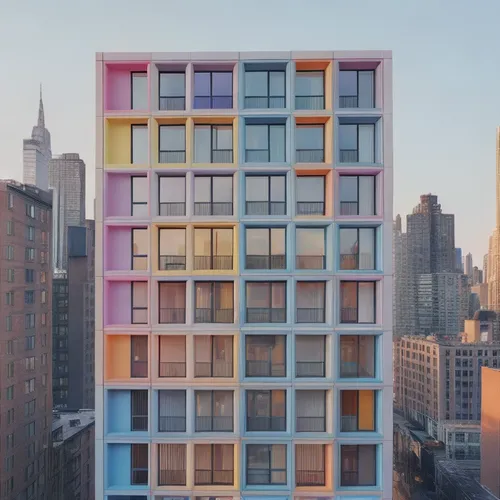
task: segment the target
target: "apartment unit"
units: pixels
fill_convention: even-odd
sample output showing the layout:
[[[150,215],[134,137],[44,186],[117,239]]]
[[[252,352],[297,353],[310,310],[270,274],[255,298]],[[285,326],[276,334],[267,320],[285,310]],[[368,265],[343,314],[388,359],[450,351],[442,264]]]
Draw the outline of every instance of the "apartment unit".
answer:
[[[437,439],[444,440],[439,434],[439,424],[445,421],[465,420],[476,421],[481,420],[481,367],[486,366],[494,368],[500,367],[500,342],[492,342],[490,337],[486,342],[461,342],[457,340],[443,340],[433,337],[408,336],[395,343],[395,406],[402,410],[407,418],[418,422],[425,427],[430,435]],[[472,320],[467,323],[477,321],[479,330],[479,320]]]
[[[260,496],[273,497],[392,498],[392,61],[390,52],[324,52],[97,54],[96,349],[96,499],[110,500]]]
[[[1,404],[0,448],[1,480],[1,498],[50,499],[46,489],[48,465],[47,451],[50,441],[52,413],[51,302],[52,275],[50,265],[51,197],[48,193],[30,185],[24,185],[14,181],[0,181],[0,205],[2,209],[1,235],[2,249],[0,258],[1,278],[0,316],[3,323],[0,354],[2,371],[0,378]]]

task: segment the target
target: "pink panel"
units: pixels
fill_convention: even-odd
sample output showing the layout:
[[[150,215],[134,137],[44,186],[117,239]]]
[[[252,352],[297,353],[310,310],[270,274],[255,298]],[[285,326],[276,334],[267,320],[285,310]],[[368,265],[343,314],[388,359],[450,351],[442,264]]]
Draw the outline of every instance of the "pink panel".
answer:
[[[105,235],[105,271],[131,270],[131,229],[128,227],[113,226],[115,227],[107,227]]]
[[[108,172],[106,181],[105,200],[105,213],[107,217],[114,217],[131,216],[131,176],[126,174],[109,174]]]
[[[147,64],[130,63],[120,64],[106,64],[105,77],[104,102],[105,110],[111,111],[118,110],[131,110],[131,72],[147,72],[148,68]]]
[[[113,325],[127,325],[131,324],[131,281],[107,281],[105,288],[105,294],[104,303],[106,306],[104,313],[104,321],[106,326]]]

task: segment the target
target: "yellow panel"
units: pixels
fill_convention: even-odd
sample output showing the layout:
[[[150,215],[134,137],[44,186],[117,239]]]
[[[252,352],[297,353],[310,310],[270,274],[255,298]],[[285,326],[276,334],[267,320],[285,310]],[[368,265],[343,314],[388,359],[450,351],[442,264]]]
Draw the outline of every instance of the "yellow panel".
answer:
[[[359,393],[359,408],[358,423],[360,431],[375,431],[375,424],[374,420],[375,416],[374,407],[375,395],[374,391],[368,390],[360,390]]]

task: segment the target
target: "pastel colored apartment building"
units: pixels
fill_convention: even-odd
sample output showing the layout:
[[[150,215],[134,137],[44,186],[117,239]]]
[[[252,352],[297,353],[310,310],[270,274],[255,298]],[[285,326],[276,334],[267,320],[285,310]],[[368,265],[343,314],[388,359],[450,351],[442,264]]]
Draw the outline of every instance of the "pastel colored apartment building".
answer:
[[[391,52],[323,52],[97,53],[96,266],[96,499],[118,500],[203,499],[217,496],[228,500],[257,496],[269,499],[325,498],[390,499],[392,492],[392,61]]]

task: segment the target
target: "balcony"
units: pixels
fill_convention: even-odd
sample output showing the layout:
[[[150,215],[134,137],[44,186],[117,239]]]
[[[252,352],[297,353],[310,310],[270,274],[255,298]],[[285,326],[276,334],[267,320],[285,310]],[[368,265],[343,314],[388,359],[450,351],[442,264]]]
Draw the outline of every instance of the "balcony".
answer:
[[[186,215],[186,202],[159,202],[159,216],[167,216],[171,217],[184,216]]]
[[[234,485],[234,470],[211,470],[195,469],[195,485]]]
[[[194,202],[194,215],[201,216],[233,216],[233,202]]]
[[[324,149],[296,149],[296,157],[295,159],[297,163],[323,163],[325,160]]]
[[[286,269],[286,255],[246,255],[246,269],[252,270],[257,269]]]
[[[247,307],[246,316],[246,323],[286,323],[286,308],[269,308]]]
[[[185,308],[164,308],[160,307],[159,312],[159,324],[186,324],[186,312]]]
[[[176,255],[159,255],[159,270],[165,270],[169,271],[178,270],[186,270],[186,256]]]
[[[246,377],[286,377],[286,367],[285,363],[280,363],[272,362],[269,360],[246,360]]]
[[[194,255],[194,270],[233,270],[233,255],[214,255],[204,256]]]
[[[203,308],[195,308],[195,323],[234,323],[234,308],[223,309]]]
[[[296,315],[296,319],[297,323],[325,323],[325,308],[297,308]]]

